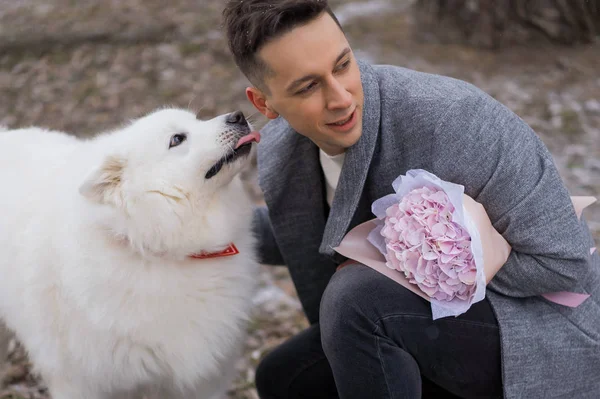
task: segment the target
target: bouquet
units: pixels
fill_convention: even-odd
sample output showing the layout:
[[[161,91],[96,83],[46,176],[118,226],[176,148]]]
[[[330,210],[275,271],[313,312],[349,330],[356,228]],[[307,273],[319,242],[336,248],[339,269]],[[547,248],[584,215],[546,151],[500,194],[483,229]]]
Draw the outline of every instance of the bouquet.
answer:
[[[507,241],[494,229],[483,207],[465,194],[463,186],[445,181],[424,170],[409,170],[406,175],[398,177],[392,184],[395,192],[377,200],[372,205],[372,211],[376,218],[360,225],[350,231],[335,250],[343,255],[373,268],[431,302],[433,320],[448,316],[457,316],[467,311],[472,304],[484,299],[486,285],[504,264],[510,254],[511,248]],[[544,295],[548,300],[570,306],[577,306],[588,296],[574,293],[551,293]],[[578,216],[582,209],[595,200],[589,197],[572,197]]]

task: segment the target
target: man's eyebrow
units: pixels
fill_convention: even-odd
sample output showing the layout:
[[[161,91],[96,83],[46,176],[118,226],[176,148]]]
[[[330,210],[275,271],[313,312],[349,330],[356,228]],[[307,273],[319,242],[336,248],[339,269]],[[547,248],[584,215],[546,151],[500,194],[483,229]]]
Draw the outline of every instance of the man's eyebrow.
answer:
[[[314,74],[310,74],[297,79],[290,84],[286,89],[287,92],[293,92],[296,87],[303,83],[307,81],[310,81],[318,78],[319,76]],[[338,64],[340,60],[344,58],[351,50],[348,46],[339,54],[334,63],[334,67]]]

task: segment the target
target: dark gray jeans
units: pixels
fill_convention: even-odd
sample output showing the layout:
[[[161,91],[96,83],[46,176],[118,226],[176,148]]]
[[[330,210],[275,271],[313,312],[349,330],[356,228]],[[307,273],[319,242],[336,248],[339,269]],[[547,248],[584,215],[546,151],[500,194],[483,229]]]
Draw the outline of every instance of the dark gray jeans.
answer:
[[[335,273],[323,296],[320,312],[320,324],[315,324],[275,349],[262,360],[256,372],[256,385],[261,399],[306,398],[380,399],[413,398],[502,398],[499,327],[487,299],[474,304],[468,312],[456,318],[449,317],[432,321],[429,303],[381,274],[363,265],[352,264]]]

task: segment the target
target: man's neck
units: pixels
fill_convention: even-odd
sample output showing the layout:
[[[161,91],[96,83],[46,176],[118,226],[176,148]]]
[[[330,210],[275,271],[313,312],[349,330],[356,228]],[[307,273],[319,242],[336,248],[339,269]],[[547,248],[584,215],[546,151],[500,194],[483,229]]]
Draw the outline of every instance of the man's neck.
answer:
[[[346,149],[344,148],[325,146],[327,145],[319,145],[317,144],[321,151],[330,157],[334,157],[339,155],[345,153]]]

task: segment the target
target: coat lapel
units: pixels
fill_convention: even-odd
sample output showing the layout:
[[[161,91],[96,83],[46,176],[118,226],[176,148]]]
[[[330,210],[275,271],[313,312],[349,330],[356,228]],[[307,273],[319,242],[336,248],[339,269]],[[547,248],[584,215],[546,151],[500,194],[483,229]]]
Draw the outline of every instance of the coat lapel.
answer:
[[[331,256],[335,255],[333,248],[339,244],[349,228],[359,204],[378,137],[380,126],[380,97],[378,80],[372,67],[365,63],[359,62],[364,95],[364,100],[362,134],[358,142],[347,150],[339,181],[326,225],[319,251],[324,254]]]
[[[318,147],[308,139],[293,131],[284,120],[271,121],[265,129],[258,152],[259,180],[269,212],[270,219],[277,242],[286,263],[290,266],[289,270],[304,309],[310,322],[314,324],[318,319],[318,313],[321,296],[335,270],[335,264],[333,260],[319,252],[319,246],[322,240],[327,210],[324,193],[323,178],[318,155]]]

